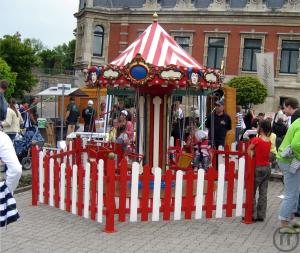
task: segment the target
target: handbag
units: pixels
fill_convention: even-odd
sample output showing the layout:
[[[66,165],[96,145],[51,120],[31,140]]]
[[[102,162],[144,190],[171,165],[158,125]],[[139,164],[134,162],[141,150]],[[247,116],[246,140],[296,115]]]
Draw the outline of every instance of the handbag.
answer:
[[[296,159],[298,158],[293,158],[291,164],[290,163],[290,168],[289,172],[294,173],[292,174],[296,173],[297,170],[300,169],[300,160]]]

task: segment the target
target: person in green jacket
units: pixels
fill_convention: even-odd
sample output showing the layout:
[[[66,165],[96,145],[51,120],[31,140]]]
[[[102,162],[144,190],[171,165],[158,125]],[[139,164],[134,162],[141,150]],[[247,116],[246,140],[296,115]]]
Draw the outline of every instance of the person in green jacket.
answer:
[[[300,222],[293,220],[293,213],[296,208],[299,194],[300,184],[300,118],[295,120],[289,128],[278,150],[277,157],[278,164],[283,173],[284,181],[284,196],[279,213],[279,218],[281,221],[281,225],[282,227],[280,231],[282,233],[286,233],[291,234],[300,232]]]

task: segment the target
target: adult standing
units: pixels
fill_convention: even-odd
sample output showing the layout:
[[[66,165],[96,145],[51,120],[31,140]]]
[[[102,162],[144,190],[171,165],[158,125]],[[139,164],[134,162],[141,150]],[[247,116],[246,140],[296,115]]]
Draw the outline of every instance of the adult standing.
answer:
[[[92,100],[90,100],[88,101],[88,105],[82,112],[82,116],[84,120],[84,132],[94,132],[95,128],[95,119],[96,111],[93,107],[93,103],[94,104]]]
[[[7,110],[7,113],[5,121],[2,122],[3,130],[10,138],[13,141],[17,133],[18,134],[20,131],[20,125],[23,124],[23,120],[21,115],[19,111],[17,110],[16,105],[16,100],[13,98],[11,98],[10,101],[9,106]]]
[[[236,106],[236,127],[235,138],[235,142],[238,143],[240,138],[240,135],[242,130],[245,129],[245,124],[243,119],[243,115],[241,111],[241,106]]]
[[[287,131],[287,127],[284,123],[284,119],[283,114],[280,114],[276,116],[276,120],[273,121],[272,130],[273,133],[276,134],[276,148],[278,151],[279,146],[280,146],[283,139]]]
[[[73,132],[75,132],[75,128],[78,122],[80,115],[79,107],[75,104],[75,99],[74,97],[70,97],[70,101],[68,105],[67,106],[67,110],[66,114],[65,119],[67,126],[67,135],[68,135]]]
[[[39,101],[40,100],[36,97],[34,97],[30,99],[29,113],[31,125],[33,126],[37,126],[38,122],[37,124],[38,115],[37,110],[37,105]]]
[[[289,233],[287,234],[297,233],[296,229],[289,228],[290,222],[293,222],[293,211],[297,206],[297,202],[299,197],[300,179],[300,119],[297,119],[292,123],[287,132],[283,141],[279,148],[277,156],[278,165],[283,172],[284,184],[284,196],[279,213],[279,219],[281,222],[282,230],[281,228],[281,233]],[[295,223],[294,226],[300,226],[300,224]],[[298,164],[298,166],[293,166]],[[292,152],[292,156],[290,155]]]
[[[226,113],[224,111],[224,101],[222,100],[218,100],[220,101],[216,101],[215,106],[216,106],[214,111],[209,115],[208,115],[207,119],[205,123],[206,129],[207,127],[209,131],[208,138],[211,146],[217,148],[220,146],[225,146],[225,140],[227,132],[227,131],[231,130],[231,120],[230,116]]]
[[[4,80],[0,80],[0,119],[4,120],[6,117],[7,109],[8,107],[7,102],[4,96],[4,94],[8,87],[8,81]]]
[[[8,224],[15,221],[20,217],[16,208],[16,202],[13,196],[13,192],[17,186],[22,173],[22,167],[16,155],[11,139],[4,132],[0,131],[0,158],[7,167],[6,174],[6,180],[1,182],[0,183],[0,208],[1,212],[0,217],[0,227],[6,226]],[[4,121],[6,116],[7,111],[7,107],[3,106],[3,99],[0,104],[0,121]],[[4,89],[1,88],[0,93],[0,97],[1,97]],[[2,84],[1,80],[0,88]]]
[[[295,98],[287,98],[284,102],[284,112],[290,119],[290,124],[294,124],[293,123],[296,119],[300,118],[300,114],[299,101]],[[298,201],[297,210],[295,215],[299,217],[300,217],[300,195],[299,193]]]

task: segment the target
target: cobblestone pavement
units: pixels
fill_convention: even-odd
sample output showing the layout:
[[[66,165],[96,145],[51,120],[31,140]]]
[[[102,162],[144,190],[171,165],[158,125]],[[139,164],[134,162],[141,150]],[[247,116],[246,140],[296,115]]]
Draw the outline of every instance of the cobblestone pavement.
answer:
[[[118,232],[111,234],[102,232],[103,224],[84,219],[45,205],[40,205],[36,207],[31,207],[31,192],[16,194],[16,197],[21,218],[17,223],[11,224],[5,229],[1,229],[1,252],[21,253],[48,252],[87,252],[91,253],[102,252],[178,252],[182,253],[189,252],[205,252],[209,253],[218,252],[226,253],[233,252],[237,253],[242,252],[250,253],[255,252],[270,253],[279,252],[273,245],[273,234],[278,225],[277,214],[281,199],[276,197],[282,193],[282,184],[278,182],[270,182],[267,217],[266,222],[247,225],[240,222],[240,218],[204,219],[200,220],[157,222],[116,223]],[[299,252],[299,246],[294,252]]]

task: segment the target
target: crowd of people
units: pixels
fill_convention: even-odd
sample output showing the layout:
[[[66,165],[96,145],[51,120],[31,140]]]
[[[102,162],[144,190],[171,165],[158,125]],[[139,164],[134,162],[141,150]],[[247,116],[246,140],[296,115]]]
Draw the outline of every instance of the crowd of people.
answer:
[[[123,150],[125,151],[130,148],[130,144],[132,144],[134,140],[134,118],[129,110],[125,110],[124,103],[121,99],[118,104],[114,104],[111,111],[109,113],[110,116],[108,124],[109,123],[108,141],[117,143],[122,145]],[[70,97],[70,101],[67,107],[66,112],[65,119],[67,127],[67,135],[77,130],[76,127],[78,124],[81,115],[82,119],[83,117],[84,125],[84,132],[96,132],[97,122],[107,114],[105,101],[100,104],[100,111],[99,116],[94,106],[93,100],[88,100],[87,107],[82,110],[81,114],[80,113],[78,105],[76,105],[74,97]]]
[[[273,117],[266,117],[265,113],[258,113],[256,116],[253,110],[248,110],[244,115],[239,105],[236,110],[236,142],[250,138],[249,142],[248,153],[255,161],[255,174],[253,204],[253,221],[261,222],[266,219],[268,183],[272,170],[275,172],[281,170],[283,175],[284,187],[284,198],[279,211],[279,218],[282,227],[279,232],[291,234],[300,232],[300,222],[293,218],[300,216],[300,114],[299,101],[295,98],[287,98],[282,106],[278,106],[278,110]],[[224,110],[224,101],[220,100],[215,102],[215,107],[212,113],[208,114],[205,124],[207,131],[200,130],[197,120],[190,123],[190,129],[185,140],[185,151],[193,153],[194,157],[192,164],[195,170],[202,169],[207,170],[211,161],[211,149],[225,145],[225,139],[228,131],[231,130],[231,117]],[[184,115],[179,103],[174,106],[175,123],[173,123],[173,136],[183,141],[183,135],[177,133],[176,127],[181,131],[184,127],[183,119]],[[253,135],[246,135],[248,129],[252,131]]]

